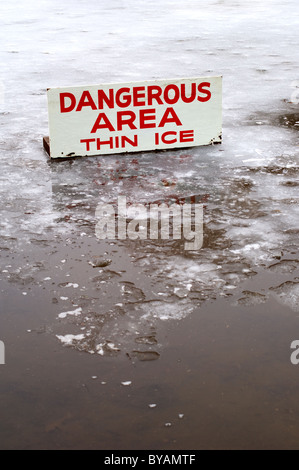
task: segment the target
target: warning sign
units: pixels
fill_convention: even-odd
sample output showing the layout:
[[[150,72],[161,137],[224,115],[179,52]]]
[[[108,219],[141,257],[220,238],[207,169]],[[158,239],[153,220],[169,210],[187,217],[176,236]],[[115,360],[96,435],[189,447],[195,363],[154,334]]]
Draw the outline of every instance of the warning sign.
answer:
[[[77,156],[85,156],[196,146],[221,142],[222,124],[222,77],[214,77],[151,81],[61,88],[52,88],[48,90],[49,140],[44,140],[46,148],[52,158],[63,158]]]

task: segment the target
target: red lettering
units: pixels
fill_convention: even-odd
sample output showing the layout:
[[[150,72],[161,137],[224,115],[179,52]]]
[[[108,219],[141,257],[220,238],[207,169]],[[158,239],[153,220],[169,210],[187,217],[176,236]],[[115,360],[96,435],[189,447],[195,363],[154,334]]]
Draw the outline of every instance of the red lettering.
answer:
[[[97,150],[101,150],[101,145],[109,145],[111,150],[112,148],[113,150],[113,137],[110,137],[108,141],[101,141],[100,138],[95,139],[97,140]]]
[[[161,139],[163,143],[168,144],[173,144],[177,142],[177,138],[171,139],[166,140],[166,137],[172,135],[176,136],[176,131],[168,131],[170,132],[166,132],[162,134]]]
[[[75,96],[71,93],[70,93],[64,92],[66,93],[60,93],[60,109],[61,113],[72,112],[70,111],[74,110],[76,104],[76,100]],[[67,106],[65,104],[65,99],[68,98],[72,101],[71,102],[69,106]]]
[[[124,148],[126,143],[126,142],[133,146],[133,147],[137,147],[138,145],[138,135],[134,135],[134,141],[130,139],[126,136],[121,136],[121,147]]]
[[[80,143],[85,143],[86,145],[86,151],[90,151],[90,144],[91,142],[95,142],[95,139],[82,139],[81,141],[80,139]]]
[[[85,107],[89,106],[94,110],[98,109],[97,108],[96,105],[93,100],[91,96],[89,91],[83,91],[82,95],[79,102],[76,112],[81,111],[83,107]]]
[[[165,90],[164,91],[164,99],[167,104],[174,104],[178,102],[180,96],[180,92],[178,87],[175,85],[169,84],[171,85],[166,86]],[[170,90],[172,90],[174,91],[174,95],[172,99],[169,95]]]
[[[207,96],[201,97],[203,96],[198,96],[198,101],[204,102],[209,101],[211,97],[211,93],[210,90],[206,90],[205,87],[210,87],[210,83],[206,82],[202,82],[202,83],[198,85],[198,91],[201,93],[205,94]]]
[[[190,97],[187,97],[186,94],[186,86],[185,84],[181,84],[181,97],[182,101],[186,103],[190,103],[194,101],[196,97],[196,83],[191,83],[191,93]]]
[[[160,97],[162,93],[162,90],[160,86],[148,86],[148,105],[151,106],[153,105],[153,100],[156,100],[158,104],[162,105],[163,103],[162,99]]]
[[[194,131],[192,130],[183,130],[185,131],[180,131],[180,142],[193,142],[194,140]]]
[[[136,117],[135,113],[131,111],[119,111],[121,112],[117,112],[117,130],[120,131],[121,131],[124,125],[128,125],[130,128],[131,129],[137,129],[137,128],[134,124]]]
[[[116,98],[116,102],[117,106],[123,108],[128,107],[131,103],[132,98],[130,94],[124,94],[126,93],[130,93],[130,88],[124,87],[117,90],[115,100]],[[121,99],[122,96],[122,101]]]
[[[155,122],[151,123],[147,123],[146,121],[155,121],[156,116],[155,115],[155,110],[154,108],[152,109],[140,110],[139,114],[140,116],[140,129],[150,128],[154,128],[156,127],[156,123]]]
[[[109,89],[109,98],[104,91],[105,90],[98,90],[98,107],[99,109],[103,109],[104,105],[104,100],[105,102],[109,108],[114,108],[114,91],[113,89]]]
[[[145,87],[143,86],[139,87],[133,87],[133,105],[136,106],[144,106],[146,103],[144,99],[145,97]]]
[[[156,131],[155,136],[155,145],[158,146],[160,137],[161,137],[161,142],[165,144],[169,144],[169,145],[177,143],[178,141],[181,143],[189,142],[193,142],[194,140],[194,130],[183,130],[178,133],[177,131],[169,131],[165,132],[160,135]],[[173,135],[173,138],[169,137]]]
[[[176,113],[173,108],[167,108],[162,118],[158,127],[163,127],[168,123],[174,123],[178,126],[181,126],[182,124]]]
[[[91,133],[97,133],[95,132],[99,129],[109,129],[109,131],[115,131],[115,130],[105,113],[100,113],[91,131]],[[104,121],[102,125],[101,123],[102,119]]]

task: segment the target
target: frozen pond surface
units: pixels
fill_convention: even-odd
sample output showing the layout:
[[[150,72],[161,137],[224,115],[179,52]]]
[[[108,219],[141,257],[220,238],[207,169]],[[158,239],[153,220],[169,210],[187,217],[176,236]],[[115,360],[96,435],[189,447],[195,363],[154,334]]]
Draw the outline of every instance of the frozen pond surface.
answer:
[[[299,334],[298,173],[299,124],[298,1],[166,1],[153,2],[43,1],[13,1],[0,6],[1,38],[0,102],[1,208],[0,233],[1,263],[1,295],[0,338],[6,344],[7,366],[1,366],[0,403],[23,410],[18,419],[4,410],[0,444],[2,448],[172,448],[298,448],[297,370],[290,362],[290,344]],[[224,75],[223,125],[223,145],[162,152],[107,156],[51,162],[42,149],[42,137],[48,134],[46,87],[213,75]],[[184,251],[184,241],[99,241],[95,235],[97,204],[116,201],[118,196],[126,196],[130,203],[143,203],[195,196],[204,206],[204,244],[199,252]],[[173,419],[178,426],[165,427]],[[125,436],[120,430],[129,427]]]

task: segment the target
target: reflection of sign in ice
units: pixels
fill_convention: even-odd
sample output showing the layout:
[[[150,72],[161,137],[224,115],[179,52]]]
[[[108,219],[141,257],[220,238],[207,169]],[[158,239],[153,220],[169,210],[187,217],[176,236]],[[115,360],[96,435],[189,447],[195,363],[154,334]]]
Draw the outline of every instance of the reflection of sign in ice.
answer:
[[[49,146],[45,137],[44,146],[53,158],[107,154],[204,145],[221,142],[222,124],[222,77],[163,80],[82,87],[52,88],[48,90],[49,131],[50,135]]]
[[[3,342],[1,340],[0,343],[0,365],[4,365],[5,363],[5,347]]]

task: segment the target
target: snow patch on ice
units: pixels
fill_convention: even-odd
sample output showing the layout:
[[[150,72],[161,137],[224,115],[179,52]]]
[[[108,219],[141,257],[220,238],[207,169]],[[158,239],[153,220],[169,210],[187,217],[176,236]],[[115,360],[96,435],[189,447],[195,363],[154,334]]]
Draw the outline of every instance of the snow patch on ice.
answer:
[[[81,315],[82,311],[82,308],[80,307],[72,311],[63,312],[58,315],[59,318],[63,319],[67,317],[68,316],[77,316]]]
[[[65,335],[56,335],[56,336],[64,345],[71,346],[76,342],[83,340],[85,336],[82,334],[76,335],[69,334]]]

